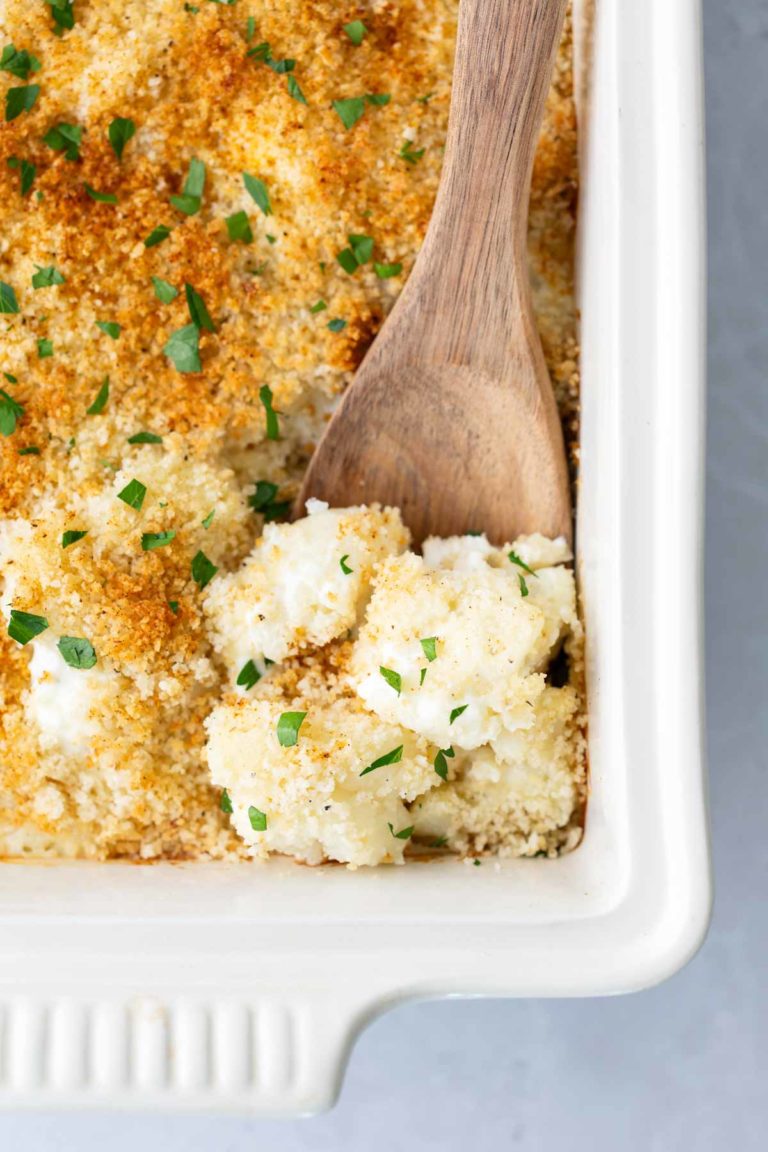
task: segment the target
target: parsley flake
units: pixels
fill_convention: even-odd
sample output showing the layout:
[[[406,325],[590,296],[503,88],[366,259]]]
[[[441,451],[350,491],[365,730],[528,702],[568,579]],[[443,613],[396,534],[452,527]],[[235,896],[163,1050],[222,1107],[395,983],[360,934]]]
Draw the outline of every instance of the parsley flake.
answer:
[[[248,811],[249,822],[254,831],[261,832],[267,830],[267,815],[253,806],[249,806]]]
[[[346,130],[350,130],[363,116],[365,111],[365,102],[363,97],[353,97],[351,98],[342,99],[332,101],[332,107],[341,120]]]
[[[96,653],[91,643],[87,639],[66,636],[62,636],[58,642],[57,647],[67,665],[76,669],[87,670],[95,666],[97,659]]]
[[[465,712],[468,706],[469,705],[465,705],[455,708],[451,711],[450,716],[449,724],[453,724],[453,722]]]
[[[346,320],[339,318],[334,318],[326,325],[329,330],[334,333],[340,332],[346,328],[347,324]]]
[[[119,323],[110,321],[96,321],[96,326],[105,334],[114,340],[118,340],[122,331],[122,327]]]
[[[35,265],[37,270],[32,277],[32,287],[36,290],[48,287],[61,285],[65,283],[65,277],[53,266],[46,267]]]
[[[346,575],[352,574],[354,570],[345,562],[349,559],[349,554],[346,554],[340,558],[340,567],[342,572]]]
[[[399,276],[402,272],[402,263],[397,262],[395,263],[374,263],[374,269],[376,276],[380,279],[388,279]]]
[[[266,186],[262,180],[249,174],[250,173],[242,173],[244,185],[249,194],[265,216],[273,215],[268,191]]]
[[[260,399],[265,411],[266,419],[266,437],[270,440],[277,441],[280,439],[278,414],[273,407],[273,394],[270,387],[265,384],[260,387],[259,394]]]
[[[202,368],[199,352],[199,328],[194,322],[172,332],[163,349],[164,354],[169,358],[180,373],[190,373],[199,372]]]
[[[179,601],[175,600],[168,600],[167,602],[170,609],[172,613],[176,616],[179,612]]]
[[[305,105],[308,103],[302,90],[295,77],[292,74],[287,77],[287,90],[289,95],[296,101]]]
[[[219,802],[219,806],[221,811],[227,814],[232,814],[233,810],[232,803],[228,793],[226,789],[223,789],[220,795]]]
[[[74,5],[74,0],[44,0],[50,9],[54,24],[53,32],[60,37],[64,31],[74,27],[75,18]]]
[[[508,559],[514,564],[520,568],[529,575],[537,578],[537,573],[524,562],[513,550],[508,553]]]
[[[118,204],[118,197],[112,193],[103,193],[96,190],[89,184],[85,181],[84,186],[85,190],[89,197],[96,202],[111,204]]]
[[[163,442],[163,437],[155,433],[144,431],[140,431],[127,439],[127,442],[132,445],[145,444],[159,444]]]
[[[10,618],[8,628],[8,635],[23,646],[48,629],[49,623],[45,617],[13,609],[10,612]]]
[[[290,747],[294,746],[298,743],[299,731],[307,714],[306,712],[291,711],[282,713],[278,720],[277,729],[277,736],[279,744],[283,747]]]
[[[400,745],[381,756],[373,762],[360,773],[361,777],[372,772],[381,767],[399,763],[402,759],[404,746]]]
[[[214,519],[215,513],[215,509],[212,509],[205,517],[201,522],[203,527],[207,529],[210,527]]]
[[[117,498],[133,509],[139,511],[142,507],[147,492],[146,485],[134,478],[117,494]]]
[[[5,116],[6,122],[11,122],[20,116],[23,112],[31,110],[37,100],[40,90],[40,86],[36,84],[8,88],[6,93]]]
[[[117,117],[111,121],[108,130],[108,136],[110,144],[118,160],[122,160],[123,153],[125,146],[131,138],[135,135],[136,129],[134,121],[129,118]]]
[[[83,130],[81,126],[65,123],[61,123],[49,130],[43,138],[45,143],[54,151],[63,151],[66,160],[74,162],[80,158],[79,148],[81,143]]]
[[[25,456],[32,455],[39,456],[40,454],[40,448],[34,445],[30,445],[18,450],[18,456]]]
[[[0,432],[5,438],[11,435],[15,432],[18,422],[24,414],[24,407],[19,403],[4,390],[0,388]]]
[[[202,550],[199,550],[193,558],[191,565],[191,573],[193,579],[202,591],[210,582],[218,571],[218,566],[212,563]]]
[[[229,238],[232,242],[241,241],[246,244],[250,244],[253,240],[253,234],[247,213],[242,210],[226,217],[225,221]]]
[[[436,651],[437,637],[433,637],[421,638],[420,643],[424,654],[429,662],[434,661],[437,657],[437,649]]]
[[[212,320],[201,295],[197,292],[191,284],[185,282],[185,293],[189,312],[193,325],[200,330],[204,329],[211,332],[215,332],[215,326]]]
[[[160,225],[153,229],[144,241],[145,248],[151,248],[160,244],[170,236],[171,232],[170,226]]]
[[[415,829],[415,826],[410,826],[399,831],[395,832],[393,824],[388,822],[388,827],[393,837],[402,840],[408,840],[412,836]]]
[[[356,46],[360,46],[368,30],[362,21],[356,20],[343,26],[344,31],[352,43]]]
[[[261,678],[261,674],[257,668],[253,660],[248,660],[239,673],[236,682],[237,686],[243,687],[247,691],[251,689]]]
[[[412,142],[406,139],[403,143],[399,151],[398,156],[403,159],[408,163],[414,165],[422,158],[425,153],[425,149],[423,148],[417,150],[412,147]]]
[[[109,398],[109,378],[105,377],[92,404],[86,410],[87,414],[91,415],[100,414],[104,409]]]
[[[54,348],[53,343],[50,339],[42,338],[37,339],[37,346],[38,356],[40,359],[52,357],[54,353]]]
[[[176,537],[176,530],[167,530],[159,532],[151,532],[143,533],[141,539],[141,547],[143,551],[150,551],[167,546]]]
[[[6,161],[7,165],[10,169],[19,169],[20,175],[20,193],[23,198],[31,189],[36,173],[36,166],[26,160],[11,155]]]
[[[448,770],[447,759],[451,759],[455,757],[454,748],[450,747],[438,751],[434,761],[435,772],[442,780],[446,781],[448,777]]]
[[[188,172],[181,194],[170,196],[170,203],[178,210],[187,215],[194,215],[200,210],[205,184],[206,171],[204,163],[193,156],[190,160]]]
[[[309,308],[310,314],[316,314],[327,309],[328,306],[325,300],[319,299],[316,303]]]
[[[0,281],[0,314],[19,314],[19,307],[13,286]]]
[[[529,593],[529,589],[524,577],[521,572],[518,576],[520,592],[522,597],[524,598],[528,597]]]
[[[290,501],[278,501],[274,499],[278,492],[278,485],[266,480],[258,480],[255,485],[255,491],[248,499],[248,504],[256,511],[263,515],[265,522],[272,522],[286,516],[290,509]]]
[[[5,71],[19,79],[26,80],[31,72],[38,72],[41,67],[40,61],[25,49],[19,50],[11,43],[4,47],[0,56],[0,71]]]
[[[379,670],[380,674],[390,687],[394,689],[399,697],[401,693],[402,687],[402,678],[400,674],[395,671],[380,665]]]
[[[162,303],[167,304],[171,302],[178,296],[179,292],[171,283],[159,277],[153,276],[151,278],[154,290],[156,296]]]
[[[67,530],[62,533],[61,544],[62,549],[66,549],[83,538],[88,534],[87,530]]]

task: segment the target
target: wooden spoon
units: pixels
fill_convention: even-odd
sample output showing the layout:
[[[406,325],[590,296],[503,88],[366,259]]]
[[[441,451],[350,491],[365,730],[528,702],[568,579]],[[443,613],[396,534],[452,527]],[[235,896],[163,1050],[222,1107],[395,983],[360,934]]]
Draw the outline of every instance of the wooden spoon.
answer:
[[[431,223],[407,285],[359,369],[310,462],[298,504],[313,496],[338,507],[375,502],[399,507],[417,545],[430,534],[445,536],[483,530],[497,544],[534,531],[571,539],[572,517],[562,431],[532,309],[526,243],[531,170],[567,0],[461,0],[453,93],[443,173]]]

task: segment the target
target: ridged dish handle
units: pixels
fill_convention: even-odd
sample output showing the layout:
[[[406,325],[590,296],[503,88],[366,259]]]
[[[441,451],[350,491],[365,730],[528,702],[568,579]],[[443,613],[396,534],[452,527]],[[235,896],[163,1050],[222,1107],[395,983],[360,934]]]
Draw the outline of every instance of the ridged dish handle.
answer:
[[[217,1110],[268,1115],[314,1113],[331,1107],[337,1095],[350,1045],[368,1007],[319,989],[304,997],[276,992],[250,998],[203,997],[139,997],[129,1000],[62,998],[46,1001],[24,997],[6,999],[0,1009],[0,1104],[7,1106]]]

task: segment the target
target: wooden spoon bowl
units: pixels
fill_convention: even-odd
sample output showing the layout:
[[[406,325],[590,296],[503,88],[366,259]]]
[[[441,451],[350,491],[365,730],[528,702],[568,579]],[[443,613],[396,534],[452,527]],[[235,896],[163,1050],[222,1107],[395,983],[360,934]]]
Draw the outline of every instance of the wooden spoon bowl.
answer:
[[[452,103],[443,175],[426,239],[403,293],[361,365],[310,462],[298,504],[313,496],[337,507],[374,502],[399,507],[417,545],[428,535],[446,536],[484,530],[496,544],[533,531],[572,538],[572,515],[562,431],[532,308],[526,245],[527,220],[533,159],[567,0],[461,0]]]

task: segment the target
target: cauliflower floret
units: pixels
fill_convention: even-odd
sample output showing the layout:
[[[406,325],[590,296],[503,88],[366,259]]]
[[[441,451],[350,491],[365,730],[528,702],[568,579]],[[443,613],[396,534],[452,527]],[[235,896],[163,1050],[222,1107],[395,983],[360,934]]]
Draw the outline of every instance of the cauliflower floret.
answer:
[[[230,697],[216,707],[206,722],[208,734],[207,758],[213,782],[227,790],[237,831],[258,858],[277,851],[313,864],[332,859],[354,866],[403,861],[413,821],[405,805],[441,782],[432,765],[436,753],[423,738],[369,714],[355,698],[326,689],[297,696],[266,683],[259,698]],[[295,745],[283,746],[278,736],[278,725],[284,713],[293,714],[295,728],[303,712]]]
[[[509,735],[534,724],[534,707],[545,686],[545,670],[567,629],[577,627],[574,579],[569,570],[550,566],[533,573],[508,558],[507,551],[494,549],[482,538],[465,537],[450,541],[432,541],[424,559],[411,554],[385,561],[376,576],[374,590],[351,664],[351,682],[361,699],[381,718],[418,732],[442,748],[453,746],[471,750],[487,744],[504,757]]]
[[[376,506],[333,510],[320,501],[309,501],[307,517],[291,524],[268,524],[250,556],[237,572],[214,583],[207,594],[206,609],[212,641],[234,679],[248,661],[265,657],[276,663],[309,646],[321,647],[356,626],[370,592],[371,579],[378,561],[404,551],[410,539],[397,511]]]
[[[416,801],[411,810],[418,838],[432,844],[436,839],[458,852],[479,851],[501,847],[502,854],[529,855],[559,847],[574,848],[581,833],[569,825],[583,787],[583,739],[577,726],[578,696],[571,686],[560,688],[546,687],[536,703],[533,726],[506,736],[503,762],[487,746],[471,753],[459,754],[451,764],[452,780]]]

